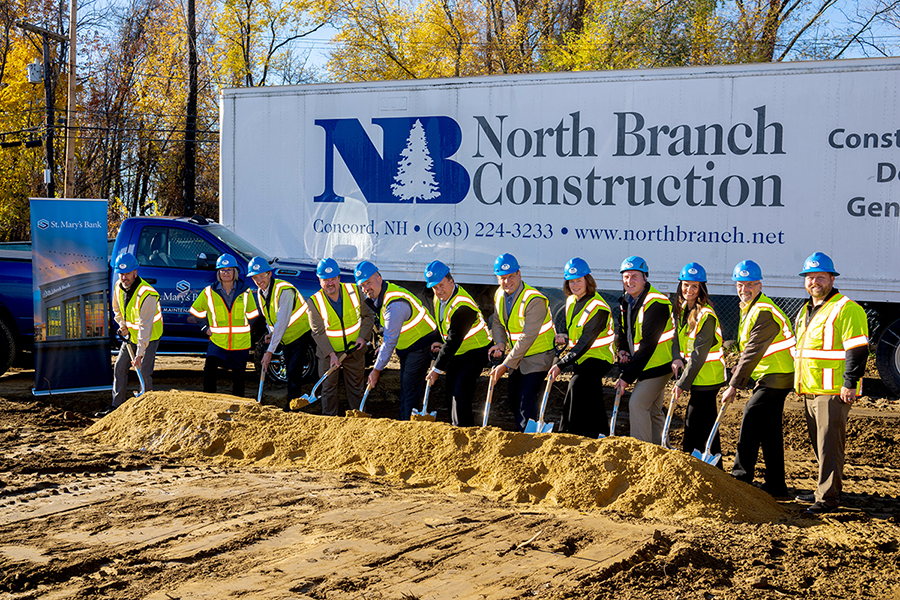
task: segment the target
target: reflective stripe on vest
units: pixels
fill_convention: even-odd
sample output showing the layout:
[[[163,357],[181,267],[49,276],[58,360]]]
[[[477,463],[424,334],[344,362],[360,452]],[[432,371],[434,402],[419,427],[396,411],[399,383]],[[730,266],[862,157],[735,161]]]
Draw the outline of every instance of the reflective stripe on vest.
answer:
[[[273,279],[270,284],[272,289],[270,298],[271,302],[267,304],[261,290],[257,290],[257,303],[269,326],[274,328],[279,310],[281,293],[286,290],[291,290],[294,294],[294,301],[287,328],[282,338],[282,344],[290,344],[311,329],[307,318],[308,307],[298,290],[292,285],[286,281]]]
[[[779,325],[779,333],[763,354],[763,356],[751,374],[752,378],[757,380],[767,373],[793,373],[794,367],[791,350],[795,345],[796,341],[789,321],[781,309],[764,294],[760,293],[756,301],[746,312],[741,311],[739,334],[739,347],[742,351],[757,320],[762,312],[769,312]]]
[[[251,344],[250,327],[249,321],[259,315],[253,295],[250,291],[246,290],[236,297],[230,311],[219,294],[213,292],[212,286],[207,286],[194,302],[190,310],[191,314],[199,318],[207,318],[209,322],[210,340],[216,345],[227,350],[240,350],[249,348]]]
[[[549,302],[545,296],[527,284],[523,284],[524,288],[513,306],[508,320],[504,322],[504,291],[499,287],[495,294],[495,306],[496,314],[510,338],[512,344],[511,353],[519,339],[523,337],[525,309],[532,300],[541,299],[545,304],[545,315],[538,335],[526,353],[526,357],[547,351],[554,347],[554,335],[553,325],[549,311]]]
[[[581,337],[584,326],[597,312],[604,309],[607,313],[607,320],[606,331],[595,339],[588,350],[575,362],[579,365],[589,358],[599,358],[605,361],[612,363],[614,359],[613,354],[613,344],[615,340],[610,308],[600,295],[595,292],[593,298],[589,300],[581,310],[577,319],[573,316],[574,307],[577,302],[575,295],[570,295],[566,301],[566,315],[567,331],[569,338],[569,348],[573,348]]]
[[[634,346],[638,346],[643,338],[642,327],[646,309],[654,303],[659,302],[667,306],[670,314],[665,320],[666,326],[657,343],[656,347],[644,369],[647,370],[671,362],[671,343],[675,335],[675,329],[671,317],[671,304],[667,297],[651,285],[639,310],[635,329]]]
[[[689,325],[686,321],[678,330],[679,345],[683,359],[687,360],[693,351],[697,335],[704,325],[707,319],[712,318],[716,319],[715,340],[708,353],[703,366],[697,374],[692,384],[698,386],[706,386],[719,384],[725,382],[725,370],[726,366],[722,349],[723,338],[717,316],[709,305],[700,308],[697,322],[691,331],[687,331]],[[684,312],[686,303],[681,306]]]
[[[477,318],[464,337],[463,341],[455,353],[456,356],[464,354],[469,351],[477,348],[481,348],[490,343],[490,335],[482,313],[474,299],[461,287],[457,285],[455,294],[449,301],[442,319],[438,321],[440,335],[445,341],[452,316],[460,306],[467,306],[477,313]],[[435,316],[439,315],[440,301],[435,295],[433,301]]]
[[[838,394],[843,384],[846,355],[846,350],[868,344],[868,325],[865,312],[858,304],[839,293],[831,297],[814,315],[807,327],[805,320],[808,302],[801,310],[797,318],[798,342],[795,354],[795,386],[798,393],[821,394]],[[860,335],[855,335],[845,341],[840,339],[840,332],[836,330],[835,324],[841,315],[850,320],[851,325]],[[857,384],[857,392],[861,393],[862,378]]]
[[[125,290],[118,281],[116,285],[116,292],[120,309],[125,320],[130,342],[137,344],[139,329],[137,322],[140,317],[140,310],[144,300],[151,296],[156,298],[156,308],[151,331],[150,342],[161,338],[163,330],[163,320],[159,296],[155,289],[142,281],[140,286],[132,296],[129,304],[125,306]]]
[[[341,320],[321,289],[310,298],[315,302],[325,326],[325,332],[335,352],[342,352],[354,344],[358,338],[361,327],[360,301],[357,289],[350,283],[341,283],[340,287],[342,299],[342,305],[343,329],[341,324]],[[345,336],[347,347],[343,346]]]
[[[398,300],[406,300],[410,305],[413,313],[402,325],[396,347],[397,350],[404,350],[421,338],[437,329],[437,326],[423,305],[408,291],[389,282],[383,300],[380,316],[383,325],[385,321],[385,310],[389,304]]]

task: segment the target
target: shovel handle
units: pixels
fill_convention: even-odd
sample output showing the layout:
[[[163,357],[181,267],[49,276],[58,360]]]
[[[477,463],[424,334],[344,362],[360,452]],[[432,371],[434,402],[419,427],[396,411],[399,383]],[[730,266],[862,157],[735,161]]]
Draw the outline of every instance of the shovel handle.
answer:
[[[674,387],[673,389],[661,438],[661,444],[664,448],[668,448],[668,434],[676,403],[676,397]]]
[[[369,394],[373,387],[367,384],[365,391],[360,404],[359,411],[364,413],[364,409],[367,398]]]
[[[140,368],[135,368],[140,384],[140,392],[138,396],[145,394],[145,384]],[[123,344],[126,348],[131,359],[133,364],[135,357],[130,345],[129,341],[125,340],[124,339]]]
[[[725,412],[730,402],[723,402],[723,403],[718,413],[707,441],[705,449],[705,455],[709,455],[710,453],[714,438],[721,422]]]
[[[542,402],[540,409],[539,415],[538,428],[539,432],[543,427],[544,423],[544,417],[545,411],[548,401],[549,396],[553,383],[553,379],[548,377]]]

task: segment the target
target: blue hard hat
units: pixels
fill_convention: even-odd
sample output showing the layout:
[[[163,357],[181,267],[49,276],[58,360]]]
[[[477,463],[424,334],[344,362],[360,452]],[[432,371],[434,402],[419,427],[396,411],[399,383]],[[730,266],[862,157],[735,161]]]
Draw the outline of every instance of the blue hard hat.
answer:
[[[340,276],[340,267],[334,258],[326,258],[319,261],[316,270],[317,276],[321,279],[329,279]]]
[[[682,269],[679,276],[679,281],[707,282],[707,275],[705,269],[698,262],[692,262],[685,265]]]
[[[426,288],[430,289],[442,281],[450,272],[449,267],[440,261],[433,261],[426,266],[424,273],[426,284]]]
[[[620,267],[620,273],[624,273],[626,271],[638,271],[644,273],[645,275],[649,274],[649,270],[645,260],[638,256],[630,256],[623,261]]]
[[[218,257],[216,264],[216,269],[229,268],[237,268],[238,264],[234,256],[227,254],[223,254]]]
[[[494,263],[494,274],[498,276],[507,275],[520,270],[520,267],[516,257],[509,253],[503,253],[497,257]]]
[[[138,264],[136,258],[130,253],[123,253],[116,259],[114,269],[116,274],[128,273],[138,269]]]
[[[827,255],[821,252],[815,252],[804,261],[803,270],[798,274],[803,275],[815,272],[823,272],[830,273],[835,276],[840,275],[835,270],[832,259]]]
[[[761,267],[758,264],[751,260],[744,260],[736,265],[733,272],[732,280],[746,282],[759,281],[763,279]]]
[[[248,264],[248,274],[252,276],[259,275],[273,270],[270,264],[262,257],[253,257]]]
[[[378,272],[378,268],[370,261],[361,261],[354,269],[354,274],[357,284],[361,284],[371,278],[374,274]]]
[[[564,268],[564,279],[568,281],[579,278],[591,273],[591,270],[587,262],[583,259],[579,257],[574,257],[567,262]]]

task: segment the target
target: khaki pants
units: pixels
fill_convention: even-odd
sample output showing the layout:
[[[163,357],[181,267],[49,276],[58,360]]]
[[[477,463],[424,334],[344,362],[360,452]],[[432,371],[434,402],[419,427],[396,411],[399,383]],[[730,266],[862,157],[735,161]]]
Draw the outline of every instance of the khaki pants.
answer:
[[[815,491],[815,500],[829,502],[839,501],[842,488],[842,480],[845,457],[846,427],[851,405],[841,401],[840,395],[805,395],[806,417],[810,440],[819,464],[818,485]]]
[[[339,414],[338,382],[342,376],[344,380],[346,397],[350,408],[358,410],[366,384],[365,373],[365,348],[360,348],[344,359],[340,368],[330,375],[321,385],[316,394],[322,404],[322,415],[335,416]],[[319,377],[320,379],[330,367],[330,359],[317,352]]]
[[[643,380],[636,382],[629,401],[630,435],[640,440],[661,445],[662,431],[665,419],[665,386],[673,375],[667,374],[655,378]]]

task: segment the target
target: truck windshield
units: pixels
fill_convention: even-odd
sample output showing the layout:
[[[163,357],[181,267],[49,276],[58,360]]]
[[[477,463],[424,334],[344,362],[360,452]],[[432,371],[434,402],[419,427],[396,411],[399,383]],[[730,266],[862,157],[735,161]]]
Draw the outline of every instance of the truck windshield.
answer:
[[[272,262],[272,257],[262,251],[227,228],[219,224],[214,224],[207,227],[208,231],[219,239],[228,246],[238,252],[245,261],[249,261],[253,256],[259,256],[263,258],[268,262]]]

